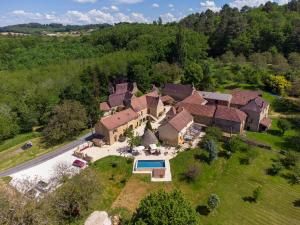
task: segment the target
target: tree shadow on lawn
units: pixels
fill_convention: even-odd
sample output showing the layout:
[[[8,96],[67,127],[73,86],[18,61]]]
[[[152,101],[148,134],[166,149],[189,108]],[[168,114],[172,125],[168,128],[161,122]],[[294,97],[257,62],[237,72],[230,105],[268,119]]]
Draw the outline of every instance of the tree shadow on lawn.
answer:
[[[289,137],[285,137],[283,142],[281,144],[283,149],[284,148],[286,150],[300,151],[300,137],[296,136],[287,136]]]
[[[282,136],[282,132],[278,130],[276,130],[270,129],[272,130],[268,130],[267,133],[268,134],[275,136]]]
[[[251,196],[247,196],[242,198],[243,200],[243,201],[251,203],[255,203],[256,202],[254,198]]]
[[[196,213],[197,211],[200,215],[207,216],[209,215],[210,211],[208,207],[204,205],[199,205],[196,209]]]
[[[195,161],[196,160],[200,160],[202,162],[207,162],[205,163],[209,164],[209,158],[205,153],[201,153],[199,154],[194,154]]]
[[[300,207],[300,199],[296,200],[293,202],[294,207]]]
[[[287,180],[289,184],[294,185],[298,184],[297,176],[296,178],[295,175],[292,173],[288,172],[288,173],[281,174],[281,178],[282,177]]]

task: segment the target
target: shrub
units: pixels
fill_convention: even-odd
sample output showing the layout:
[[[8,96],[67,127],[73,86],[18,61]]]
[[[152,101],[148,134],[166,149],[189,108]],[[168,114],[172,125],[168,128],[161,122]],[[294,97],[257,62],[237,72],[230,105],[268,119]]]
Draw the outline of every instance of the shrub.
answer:
[[[281,163],[279,162],[275,162],[277,163],[273,163],[271,167],[271,168],[268,169],[267,172],[269,175],[274,176],[278,174],[282,169],[283,167]]]
[[[277,124],[278,128],[282,131],[281,132],[283,136],[284,134],[287,130],[291,129],[291,124],[286,120],[278,120]]]
[[[290,151],[286,153],[285,158],[284,157],[281,161],[284,166],[288,169],[289,169],[295,166],[299,163],[300,159],[299,154],[295,152]]]
[[[196,165],[190,165],[187,169],[187,170],[184,174],[185,179],[189,182],[195,181],[198,177],[200,173],[200,168]]]
[[[209,140],[205,140],[204,145],[205,150],[208,151],[209,155],[209,164],[211,164],[216,158],[217,160],[218,154],[218,148],[217,144],[214,139],[207,139]]]
[[[245,145],[241,140],[239,137],[232,137],[226,144],[227,151],[228,149],[229,151],[234,153],[235,152],[241,150]]]
[[[210,139],[214,139],[216,141],[221,141],[223,136],[223,133],[219,128],[215,127],[208,127],[205,132],[206,132],[206,136],[210,138]]]
[[[218,195],[215,194],[211,194],[208,199],[208,206],[211,211],[212,211],[218,207],[220,203],[220,199],[219,199]]]
[[[259,186],[253,190],[253,200],[256,202],[261,199],[262,195],[262,186]]]

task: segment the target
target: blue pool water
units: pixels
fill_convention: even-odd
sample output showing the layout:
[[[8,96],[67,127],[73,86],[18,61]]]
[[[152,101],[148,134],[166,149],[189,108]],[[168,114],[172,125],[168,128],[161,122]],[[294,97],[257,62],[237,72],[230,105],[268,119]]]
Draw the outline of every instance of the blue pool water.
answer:
[[[163,160],[138,160],[136,166],[136,168],[165,168],[165,161]]]

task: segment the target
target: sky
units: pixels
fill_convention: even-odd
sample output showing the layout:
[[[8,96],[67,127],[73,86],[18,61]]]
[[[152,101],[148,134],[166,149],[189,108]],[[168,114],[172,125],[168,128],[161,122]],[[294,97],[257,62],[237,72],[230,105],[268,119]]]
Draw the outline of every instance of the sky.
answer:
[[[185,16],[192,13],[201,12],[210,9],[214,11],[219,11],[224,4],[228,4],[232,7],[240,8],[246,5],[253,7],[267,2],[269,0],[172,0],[86,0],[0,0],[0,26],[4,26],[23,23],[36,22],[44,24],[52,23],[73,24],[80,24],[107,23],[112,24],[122,22],[139,22],[150,23],[160,17],[165,23],[179,20]],[[272,0],[280,4],[285,4],[290,0]]]

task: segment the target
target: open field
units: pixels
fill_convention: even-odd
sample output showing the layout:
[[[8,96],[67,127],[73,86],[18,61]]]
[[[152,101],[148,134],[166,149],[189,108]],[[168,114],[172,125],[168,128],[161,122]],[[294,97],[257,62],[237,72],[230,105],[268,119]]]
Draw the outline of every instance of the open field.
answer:
[[[40,133],[36,132],[30,132],[32,133],[28,133],[20,134],[18,135],[13,138],[6,140],[0,143],[0,152],[11,148],[17,146],[21,145],[22,146],[25,142],[30,140],[32,139],[40,136]]]
[[[295,129],[287,130],[283,136],[277,125],[278,120],[277,119],[273,119],[271,128],[266,132],[261,133],[259,132],[255,132],[247,131],[246,134],[248,138],[262,143],[270,145],[274,150],[293,150],[293,145],[292,147],[289,140],[296,137],[298,132]]]
[[[220,158],[211,166],[199,160],[197,156],[199,150],[191,150],[179,154],[178,156],[171,161],[173,180],[171,183],[149,183],[149,176],[142,176],[130,175],[131,170],[130,166],[126,166],[117,177],[116,175],[114,182],[109,180],[110,176],[118,171],[120,172],[120,168],[112,168],[110,164],[114,158],[118,163],[120,159],[111,157],[103,159],[97,162],[98,167],[104,184],[111,188],[108,190],[104,189],[102,196],[99,196],[99,200],[97,209],[105,209],[111,212],[110,205],[111,204],[113,212],[118,212],[127,217],[131,214],[138,205],[139,201],[153,191],[160,189],[164,189],[168,191],[176,188],[180,189],[186,197],[199,212],[199,216],[202,224],[255,225],[263,225],[267,224],[280,225],[288,225],[299,224],[300,220],[300,208],[294,207],[293,202],[300,198],[300,185],[291,186],[284,178],[277,176],[273,177],[266,174],[266,170],[272,163],[271,159],[276,158],[278,153],[269,152],[264,150],[259,150],[259,156],[249,165],[240,165],[239,159],[242,153],[235,153],[231,159],[227,160]],[[220,207],[213,213],[206,215],[200,215],[206,203],[208,196],[212,193],[217,193],[221,200]],[[197,180],[192,183],[188,183],[182,179],[182,175],[189,164],[197,164],[201,169],[201,174]],[[242,199],[252,195],[252,191],[259,185],[262,185],[263,191],[262,200],[257,203],[251,203]],[[123,178],[128,179],[124,187],[117,182],[120,182]],[[126,174],[124,178],[120,176],[122,174]],[[103,196],[105,200],[100,200]]]

